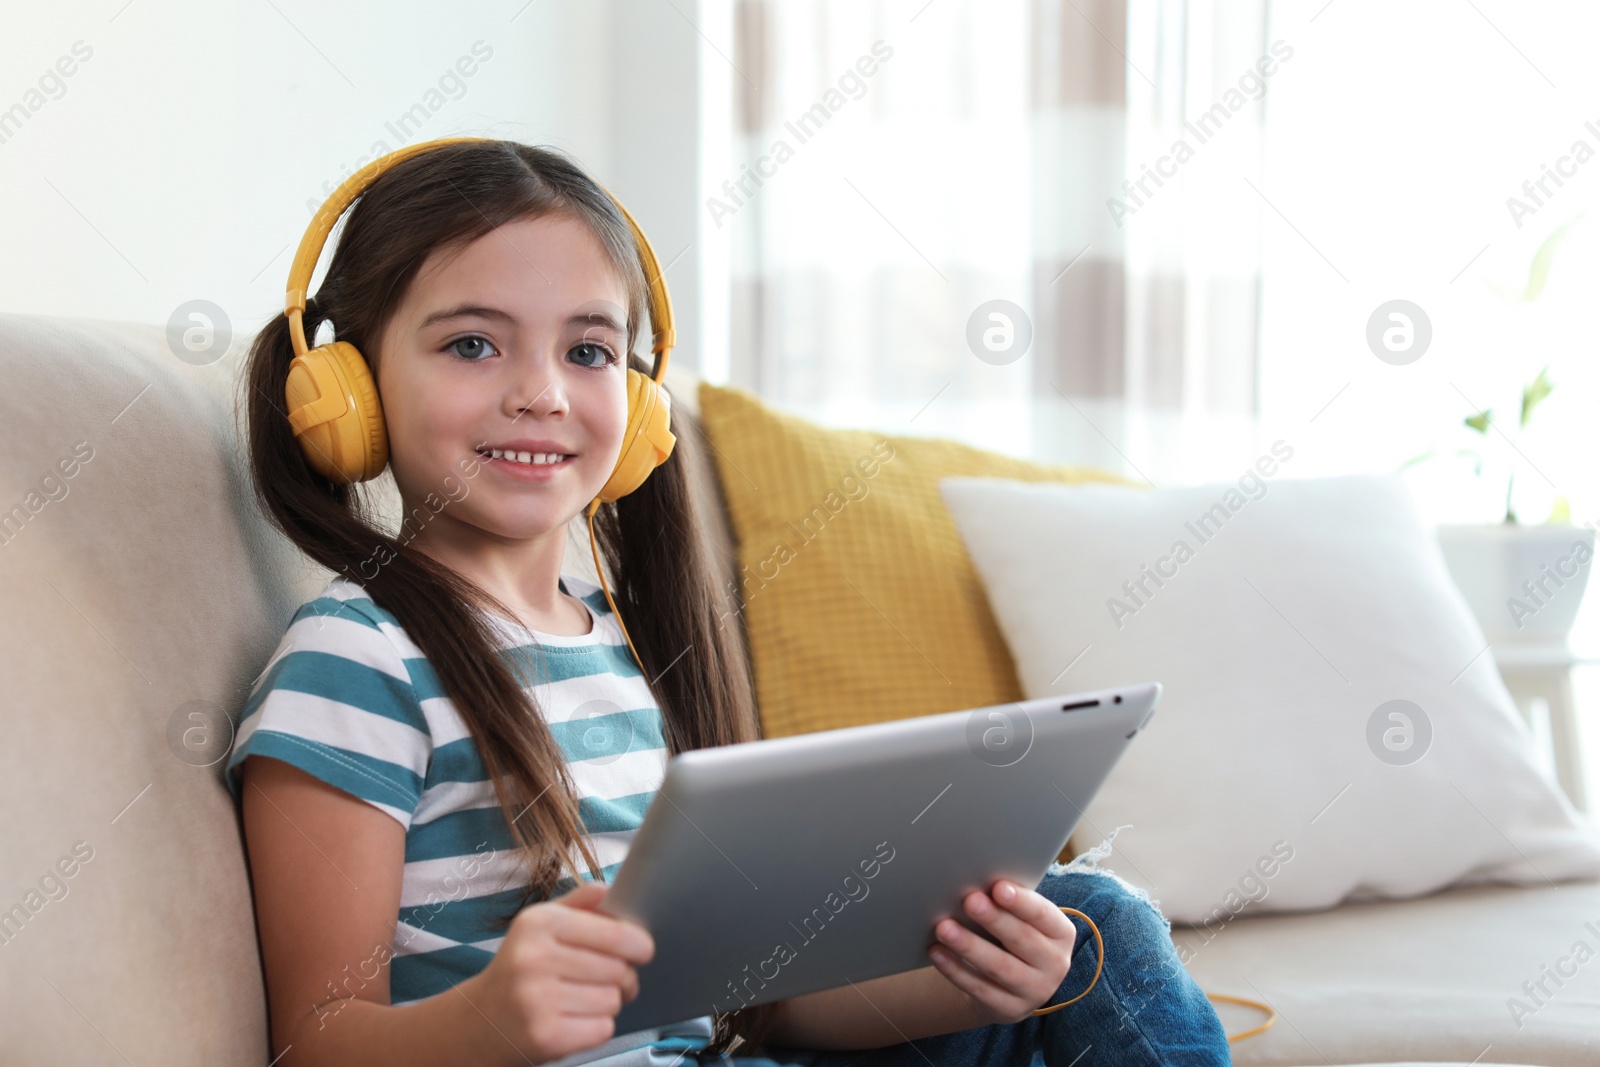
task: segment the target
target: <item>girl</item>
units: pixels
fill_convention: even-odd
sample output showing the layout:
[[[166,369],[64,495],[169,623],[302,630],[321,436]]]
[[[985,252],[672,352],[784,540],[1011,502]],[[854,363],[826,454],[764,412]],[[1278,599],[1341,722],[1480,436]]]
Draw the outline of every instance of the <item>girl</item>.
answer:
[[[609,1067],[730,1062],[746,1065],[943,1064],[1066,1064],[1227,1064],[1229,1051],[1216,1015],[1176,958],[1163,917],[1141,893],[1096,867],[1053,868],[1037,889],[1001,881],[963,903],[996,940],[977,938],[947,917],[934,928],[928,968],[668,1027],[617,1036],[613,1023],[654,949],[647,931],[598,908],[673,752],[756,739],[760,734],[744,652],[716,573],[691,487],[695,452],[679,448],[633,492],[599,507],[593,529],[628,630],[622,630],[602,588],[563,572],[569,522],[598,498],[621,452],[629,405],[626,369],[652,370],[634,353],[650,286],[626,219],[606,193],[562,154],[506,141],[443,142],[386,169],[352,207],[320,290],[305,306],[305,333],[327,322],[368,361],[402,513],[398,531],[377,524],[370,498],[314,469],[283,408],[294,348],[287,318],[270,321],[253,342],[247,370],[249,439],[256,491],[277,526],[336,577],[298,611],[246,704],[225,780],[242,805],[268,996],[272,1051],[280,1065],[601,1063]],[[1087,987],[1100,953],[1057,905],[1090,913],[1105,939],[1104,973],[1090,995],[1060,1013],[1029,1014]]]

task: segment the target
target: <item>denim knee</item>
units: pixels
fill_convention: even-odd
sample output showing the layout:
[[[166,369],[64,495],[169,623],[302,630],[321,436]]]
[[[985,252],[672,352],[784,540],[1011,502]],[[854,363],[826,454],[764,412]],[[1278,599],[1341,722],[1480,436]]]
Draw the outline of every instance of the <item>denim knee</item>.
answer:
[[[1070,867],[1053,863],[1037,888],[1038,892],[1059,906],[1072,907],[1089,915],[1104,932],[1108,923],[1119,925],[1154,923],[1162,934],[1170,934],[1171,924],[1145,890],[1130,884],[1109,870],[1091,866]]]
[[[1107,990],[1101,1002],[1109,1014],[1107,1023],[1120,1035],[1136,1029],[1148,1040],[1168,1024],[1179,1005],[1203,1005],[1210,1016],[1209,1005],[1202,999],[1180,959],[1170,937],[1170,923],[1147,893],[1104,869],[1081,866],[1068,871],[1048,872],[1036,890],[1056,905],[1074,908],[1091,917],[1100,934],[1099,943],[1081,917],[1069,915],[1077,935],[1072,950],[1073,968],[1060,994],[1085,992],[1097,967],[1105,968],[1098,980]]]

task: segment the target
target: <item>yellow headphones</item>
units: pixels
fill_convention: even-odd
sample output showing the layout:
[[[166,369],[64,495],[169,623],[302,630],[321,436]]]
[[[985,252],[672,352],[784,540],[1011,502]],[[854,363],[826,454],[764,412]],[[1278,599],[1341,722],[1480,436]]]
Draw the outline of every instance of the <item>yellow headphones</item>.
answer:
[[[323,247],[341,214],[384,172],[398,162],[442,145],[494,140],[480,137],[449,137],[407,146],[368,163],[343,182],[317,212],[295,252],[284,301],[295,355],[285,385],[288,420],[310,466],[339,485],[368,480],[380,474],[388,464],[387,434],[376,385],[366,360],[351,343],[336,341],[307,350],[303,319],[311,277]],[[605,191],[634,233],[637,251],[648,281],[655,367],[650,375],[627,369],[628,418],[621,452],[608,480],[586,510],[596,570],[607,599],[640,669],[644,669],[610,594],[594,539],[593,520],[601,503],[613,501],[636,490],[672,453],[676,439],[670,429],[670,397],[661,384],[675,339],[670,298],[656,255],[643,231],[620,201]]]

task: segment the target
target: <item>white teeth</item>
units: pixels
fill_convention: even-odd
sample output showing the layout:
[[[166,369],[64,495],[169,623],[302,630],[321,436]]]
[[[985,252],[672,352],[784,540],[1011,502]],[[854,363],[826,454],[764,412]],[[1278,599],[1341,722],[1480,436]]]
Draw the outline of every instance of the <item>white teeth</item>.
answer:
[[[567,457],[561,454],[547,453],[530,453],[526,451],[515,452],[491,449],[487,452],[494,458],[526,464],[543,465],[548,465],[556,463]]]

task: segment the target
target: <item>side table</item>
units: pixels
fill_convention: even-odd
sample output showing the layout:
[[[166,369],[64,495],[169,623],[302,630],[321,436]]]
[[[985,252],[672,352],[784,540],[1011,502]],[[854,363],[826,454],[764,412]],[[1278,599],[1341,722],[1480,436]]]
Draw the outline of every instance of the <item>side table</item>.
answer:
[[[1543,697],[1549,709],[1552,750],[1558,782],[1576,809],[1587,813],[1587,794],[1571,674],[1573,667],[1600,663],[1600,655],[1577,651],[1565,644],[1491,644],[1491,651],[1504,683],[1528,723],[1532,726],[1533,700]]]

